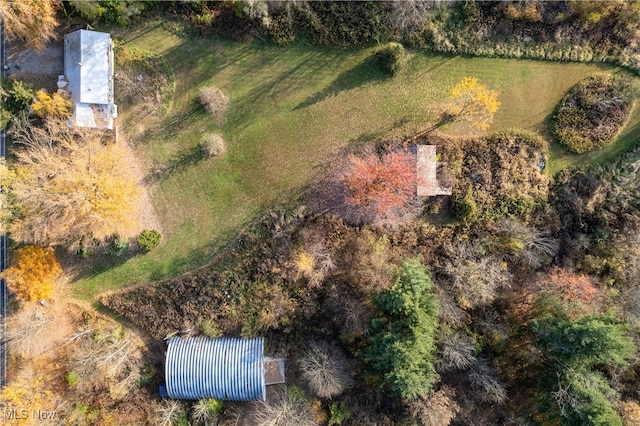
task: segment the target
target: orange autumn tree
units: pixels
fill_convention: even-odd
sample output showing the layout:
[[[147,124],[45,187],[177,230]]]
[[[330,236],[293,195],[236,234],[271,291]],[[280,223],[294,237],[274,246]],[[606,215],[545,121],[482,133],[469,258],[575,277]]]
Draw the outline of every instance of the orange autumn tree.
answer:
[[[542,284],[547,291],[552,291],[562,302],[570,304],[574,303],[578,303],[585,306],[595,306],[600,302],[601,294],[599,289],[594,286],[590,277],[586,275],[571,273],[564,269],[554,268],[542,282]]]
[[[540,298],[549,297],[556,299],[566,308],[569,315],[574,316],[583,314],[600,312],[602,307],[603,297],[601,290],[596,287],[589,276],[575,273],[557,267],[552,269],[545,275],[529,283],[522,288],[520,296],[520,302],[515,304],[516,310],[521,313],[530,311],[530,310]]]
[[[345,202],[363,216],[372,215],[376,218],[394,216],[403,213],[409,206],[415,194],[416,182],[416,161],[415,156],[406,146],[402,149],[389,151],[383,154],[369,153],[362,157],[351,157],[350,162],[350,167],[344,176],[343,181],[346,192]]]
[[[2,275],[9,287],[21,300],[28,301],[47,299],[51,297],[55,280],[60,276],[62,270],[56,258],[52,248],[44,248],[36,246],[27,246],[18,250],[15,256],[12,266],[5,270]]]
[[[452,106],[449,112],[452,121],[459,121],[469,124],[478,130],[484,131],[488,129],[495,113],[500,105],[498,98],[498,92],[494,90],[490,90],[475,77],[464,77],[461,82],[452,88],[450,92],[450,97],[452,101]]]

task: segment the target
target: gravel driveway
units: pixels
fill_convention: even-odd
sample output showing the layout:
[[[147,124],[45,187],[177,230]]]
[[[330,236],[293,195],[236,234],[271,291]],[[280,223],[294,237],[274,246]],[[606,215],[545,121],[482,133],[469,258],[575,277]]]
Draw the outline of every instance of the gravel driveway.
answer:
[[[62,35],[59,40],[55,40],[48,44],[42,52],[38,52],[34,49],[28,47],[23,41],[11,41],[7,40],[7,63],[2,65],[7,65],[7,77],[25,81],[34,85],[35,90],[44,88],[51,92],[57,90],[57,76],[64,73],[64,55],[63,57],[64,43]]]

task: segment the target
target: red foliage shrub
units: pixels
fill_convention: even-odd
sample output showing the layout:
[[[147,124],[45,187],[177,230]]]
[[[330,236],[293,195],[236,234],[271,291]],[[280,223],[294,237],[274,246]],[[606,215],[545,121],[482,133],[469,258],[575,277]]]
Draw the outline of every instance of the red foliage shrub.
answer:
[[[391,151],[381,155],[370,153],[361,158],[354,157],[350,158],[351,166],[343,177],[343,181],[346,191],[345,203],[358,211],[364,216],[372,215],[377,218],[399,215],[406,211],[415,195],[416,183],[416,162],[415,155],[405,146],[402,150]]]
[[[517,315],[529,312],[539,298],[545,296],[549,296],[557,299],[567,308],[567,312],[572,316],[576,316],[589,313],[601,312],[603,305],[603,295],[601,290],[595,286],[591,279],[588,275],[576,274],[561,268],[554,268],[546,275],[537,280],[526,285],[521,289],[520,300],[514,305]]]

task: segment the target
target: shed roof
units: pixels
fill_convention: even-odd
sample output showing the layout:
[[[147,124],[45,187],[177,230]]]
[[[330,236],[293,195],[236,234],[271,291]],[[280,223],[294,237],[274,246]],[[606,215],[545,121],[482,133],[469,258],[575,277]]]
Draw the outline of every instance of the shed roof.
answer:
[[[173,337],[168,340],[168,347],[165,368],[165,378],[169,397],[177,399],[190,399],[213,398],[221,400],[247,401],[252,400],[265,400],[266,391],[263,361],[264,343],[263,338],[242,339],[238,338],[217,338],[197,337],[187,338]]]
[[[417,187],[417,196],[452,195],[452,190],[451,186],[444,183],[438,177],[439,166],[441,166],[445,163],[438,164],[436,154],[436,145],[417,145],[417,162],[416,160],[418,182]]]

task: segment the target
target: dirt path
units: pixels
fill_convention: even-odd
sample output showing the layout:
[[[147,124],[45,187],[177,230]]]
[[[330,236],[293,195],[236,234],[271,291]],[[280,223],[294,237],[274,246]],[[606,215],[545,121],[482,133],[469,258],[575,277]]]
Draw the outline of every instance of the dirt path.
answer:
[[[143,182],[146,175],[141,161],[136,154],[128,140],[127,135],[120,131],[118,137],[118,142],[122,147],[126,155],[125,162],[129,165],[131,174],[141,188],[141,193],[135,207],[135,214],[139,221],[139,225],[138,229],[134,229],[129,237],[134,237],[144,229],[154,229],[163,234],[162,226],[155,212],[149,193],[149,186]]]

